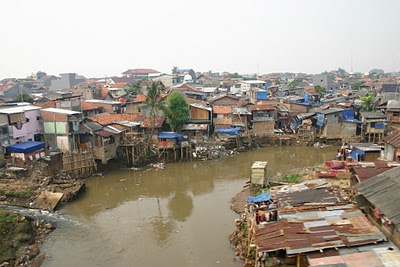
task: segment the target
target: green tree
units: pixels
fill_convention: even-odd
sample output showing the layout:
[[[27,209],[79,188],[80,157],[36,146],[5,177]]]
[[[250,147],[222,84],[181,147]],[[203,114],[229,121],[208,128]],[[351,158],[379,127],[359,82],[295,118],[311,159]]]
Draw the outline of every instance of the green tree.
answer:
[[[294,80],[290,82],[289,85],[291,89],[296,89],[296,88],[298,84],[297,80]]]
[[[368,95],[364,97],[360,97],[360,101],[361,99],[363,102],[360,108],[361,111],[374,111],[375,109],[375,98],[373,94],[372,93],[368,93]]]
[[[33,99],[29,94],[25,93],[21,93],[17,95],[14,99],[15,101],[24,102],[33,103]]]
[[[34,86],[32,84],[28,82],[24,82],[22,85],[26,88],[32,89],[31,88]]]
[[[189,106],[186,101],[186,99],[183,93],[177,92],[173,92],[168,98],[165,113],[166,113],[167,121],[173,130],[179,132],[184,124],[188,122],[189,118]]]
[[[352,83],[351,88],[353,90],[359,90],[361,85],[362,85],[362,82],[357,82],[353,84]]]
[[[153,81],[149,89],[148,88],[148,92],[145,105],[149,108],[150,112],[149,116],[151,124],[151,131],[150,135],[148,139],[147,147],[149,150],[151,142],[155,127],[155,122],[156,118],[160,111],[164,111],[165,107],[164,102],[160,100],[161,92],[160,87],[160,83],[157,81]]]
[[[173,66],[172,70],[172,74],[177,74],[178,68],[177,66]]]
[[[314,87],[316,92],[320,94],[326,91],[326,89],[325,88],[318,85]]]
[[[140,86],[142,82],[146,80],[147,79],[140,79],[136,81],[128,91],[129,91],[129,92],[140,93],[141,89]]]

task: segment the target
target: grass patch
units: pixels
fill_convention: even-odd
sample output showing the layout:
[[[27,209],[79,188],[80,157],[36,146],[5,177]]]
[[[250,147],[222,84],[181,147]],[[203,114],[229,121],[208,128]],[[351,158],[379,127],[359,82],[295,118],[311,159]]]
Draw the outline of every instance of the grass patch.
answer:
[[[28,189],[29,190],[14,191],[10,191],[5,193],[5,195],[9,197],[24,198],[28,198],[33,196],[33,194],[32,190]]]
[[[298,183],[302,182],[303,179],[301,178],[305,175],[303,174],[289,174],[291,175],[286,175],[283,177],[282,177],[281,181],[285,183]]]
[[[0,211],[0,226],[2,226],[6,223],[16,223],[17,221],[17,216],[11,213],[4,211]],[[4,227],[0,227],[2,228]]]

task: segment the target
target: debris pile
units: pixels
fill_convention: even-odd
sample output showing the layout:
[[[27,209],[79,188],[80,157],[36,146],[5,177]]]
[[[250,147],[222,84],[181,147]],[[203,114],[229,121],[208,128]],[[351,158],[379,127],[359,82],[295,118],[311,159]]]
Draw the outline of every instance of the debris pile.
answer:
[[[204,146],[197,146],[195,150],[195,152],[193,152],[193,158],[198,159],[208,160],[209,159],[215,159],[223,157],[230,155],[237,154],[237,149],[229,150],[227,150],[224,146],[220,145],[208,145]]]

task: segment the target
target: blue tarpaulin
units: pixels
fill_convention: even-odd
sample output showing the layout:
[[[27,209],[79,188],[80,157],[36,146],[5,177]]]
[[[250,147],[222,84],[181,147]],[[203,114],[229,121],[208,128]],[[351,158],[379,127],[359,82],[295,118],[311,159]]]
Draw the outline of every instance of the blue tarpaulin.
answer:
[[[182,139],[183,135],[181,134],[170,132],[161,132],[160,134],[159,132],[158,138],[169,139],[173,139],[178,138],[180,140]]]
[[[374,128],[377,129],[384,129],[384,123],[375,123]]]
[[[12,153],[25,153],[23,154],[29,153],[42,149],[44,149],[45,145],[45,143],[44,142],[32,141],[28,141],[24,142],[8,146],[7,149]]]
[[[248,196],[248,203],[257,203],[269,201],[271,199],[271,195],[267,192],[263,192],[265,193],[262,193],[256,196]]]
[[[348,110],[343,110],[342,112],[342,116],[343,120],[353,120],[354,118],[354,110],[352,109],[346,109]]]
[[[232,135],[238,135],[239,130],[243,127],[236,127],[234,128],[220,128],[216,129],[216,132],[219,133],[226,133]]]

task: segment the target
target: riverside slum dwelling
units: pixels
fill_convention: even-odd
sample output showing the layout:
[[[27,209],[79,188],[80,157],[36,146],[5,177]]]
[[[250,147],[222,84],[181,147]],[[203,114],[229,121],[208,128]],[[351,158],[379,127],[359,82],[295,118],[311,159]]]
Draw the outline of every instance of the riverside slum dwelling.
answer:
[[[250,196],[246,207],[241,217],[243,219],[237,221],[237,227],[244,235],[243,239],[247,239],[247,248],[238,253],[245,261],[245,266],[279,266],[284,265],[307,266],[337,266],[335,265],[323,265],[318,262],[332,262],[336,263],[340,261],[349,262],[354,259],[356,265],[342,265],[346,266],[364,266],[362,256],[367,256],[382,264],[373,266],[399,266],[383,264],[380,256],[389,252],[395,264],[400,264],[400,253],[393,243],[383,242],[388,239],[377,227],[373,225],[355,205],[349,202],[342,196],[338,187],[333,186],[323,178],[315,180],[309,180],[299,184],[274,186],[255,197]]]

